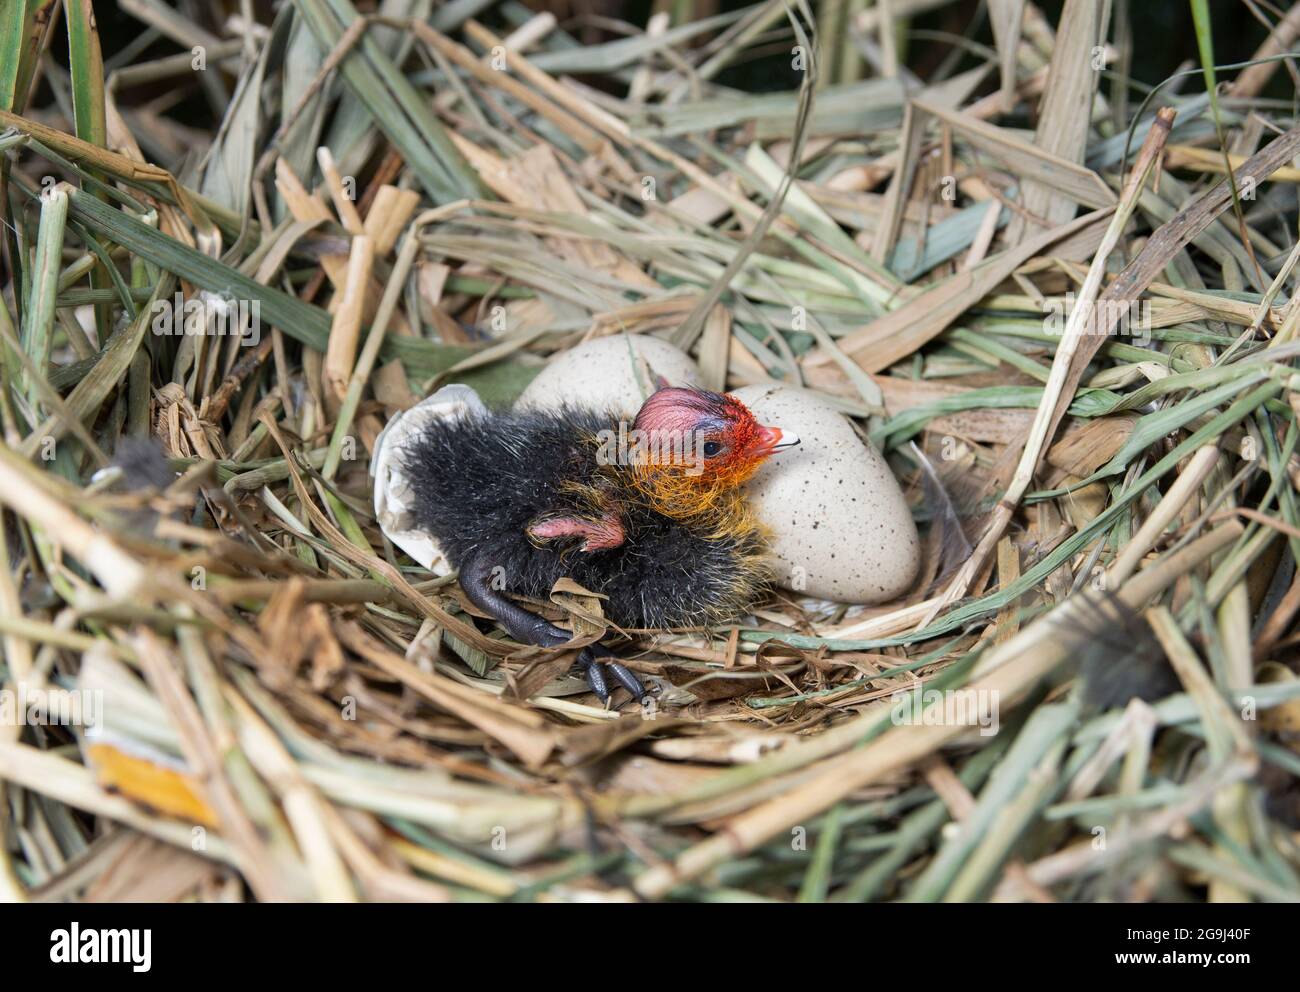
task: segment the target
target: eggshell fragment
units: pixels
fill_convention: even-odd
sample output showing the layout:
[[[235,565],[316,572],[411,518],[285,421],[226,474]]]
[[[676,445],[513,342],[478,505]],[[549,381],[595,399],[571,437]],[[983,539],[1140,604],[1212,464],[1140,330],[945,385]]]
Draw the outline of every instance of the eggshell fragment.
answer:
[[[516,401],[516,408],[555,409],[566,404],[592,409],[632,413],[639,409],[645,397],[656,388],[655,376],[661,376],[674,386],[699,385],[699,371],[689,356],[671,344],[651,336],[619,334],[589,341],[556,355],[528,386]]]
[[[486,407],[476,392],[470,386],[456,384],[443,387],[414,406],[393,417],[376,440],[369,472],[374,480],[374,503],[377,521],[384,534],[398,547],[405,551],[419,564],[440,576],[450,574],[451,568],[433,537],[416,527],[410,513],[413,497],[409,482],[402,470],[401,449],[427,425],[441,419],[452,419],[485,411]]]
[[[812,393],[789,386],[768,384],[742,387],[732,393],[752,410],[759,422],[798,436],[800,445],[774,454],[745,486],[759,519],[769,528],[779,585],[806,595],[848,603],[869,604],[889,601],[909,592],[920,565],[920,547],[916,528],[899,486],[882,455],[857,435],[848,420],[825,400]]]

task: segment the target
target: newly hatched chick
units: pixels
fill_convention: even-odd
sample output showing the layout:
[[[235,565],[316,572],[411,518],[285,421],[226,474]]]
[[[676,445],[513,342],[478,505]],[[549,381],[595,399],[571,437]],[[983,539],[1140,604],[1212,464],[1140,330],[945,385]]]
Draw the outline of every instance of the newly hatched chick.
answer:
[[[661,388],[645,401],[630,428],[616,413],[574,409],[476,414],[432,423],[407,444],[400,457],[412,488],[414,522],[438,542],[471,601],[499,621],[516,641],[547,646],[563,645],[572,635],[510,600],[507,593],[544,600],[562,576],[606,597],[602,610],[612,623],[625,629],[696,626],[725,621],[745,612],[761,593],[768,579],[764,539],[740,488],[770,454],[799,442],[757,422],[746,406],[730,396],[694,389]],[[606,670],[638,700],[646,693],[639,680],[620,663],[599,661],[609,653],[592,644],[578,655],[589,685],[603,702],[610,696]]]

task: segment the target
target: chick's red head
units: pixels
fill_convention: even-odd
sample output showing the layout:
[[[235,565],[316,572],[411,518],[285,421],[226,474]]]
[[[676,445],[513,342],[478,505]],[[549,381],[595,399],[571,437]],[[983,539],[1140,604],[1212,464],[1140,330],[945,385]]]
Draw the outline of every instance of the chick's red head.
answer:
[[[642,445],[643,465],[671,466],[688,476],[695,476],[710,484],[738,485],[748,479],[767,458],[779,450],[798,444],[798,438],[777,428],[760,424],[745,404],[731,396],[698,389],[667,387],[654,392],[641,407],[634,424]]]

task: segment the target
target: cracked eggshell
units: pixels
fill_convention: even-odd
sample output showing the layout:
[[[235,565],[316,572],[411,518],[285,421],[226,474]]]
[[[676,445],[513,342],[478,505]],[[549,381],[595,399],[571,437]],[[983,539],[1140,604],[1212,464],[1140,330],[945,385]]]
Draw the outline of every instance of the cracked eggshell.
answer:
[[[370,465],[370,474],[374,481],[374,504],[377,520],[384,534],[422,566],[439,576],[450,574],[451,568],[436,541],[427,533],[417,529],[410,515],[412,496],[409,482],[402,471],[400,449],[428,424],[440,419],[460,418],[466,414],[486,412],[486,407],[472,388],[460,383],[443,387],[417,404],[393,417],[377,438]]]
[[[655,375],[661,375],[673,386],[700,385],[699,369],[689,356],[671,344],[652,336],[619,334],[586,342],[556,355],[532,381],[516,401],[515,408],[555,409],[567,403],[587,408],[631,413],[639,409],[645,396],[654,390]]]
[[[920,565],[920,546],[916,528],[898,483],[881,454],[857,435],[849,421],[824,399],[802,389],[776,384],[746,386],[731,393],[749,407],[759,422],[798,436],[801,444],[772,456],[745,486],[760,520],[770,529],[779,585],[805,595],[854,604],[873,604],[889,601],[909,592]]]

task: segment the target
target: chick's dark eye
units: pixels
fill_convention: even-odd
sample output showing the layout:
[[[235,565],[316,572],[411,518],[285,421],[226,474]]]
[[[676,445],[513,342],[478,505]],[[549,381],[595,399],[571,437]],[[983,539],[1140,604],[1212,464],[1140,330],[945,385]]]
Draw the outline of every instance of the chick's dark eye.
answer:
[[[706,441],[703,446],[703,453],[705,457],[715,457],[721,452],[722,448],[721,442],[713,441]]]

